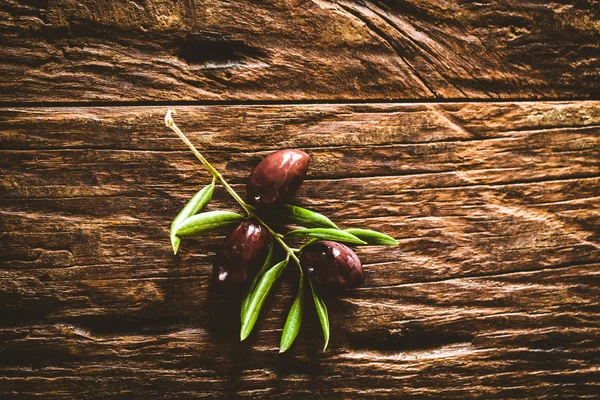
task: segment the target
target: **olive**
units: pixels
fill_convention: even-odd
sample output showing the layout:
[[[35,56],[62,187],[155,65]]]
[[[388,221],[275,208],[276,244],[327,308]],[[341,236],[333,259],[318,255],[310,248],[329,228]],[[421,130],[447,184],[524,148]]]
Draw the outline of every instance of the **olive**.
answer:
[[[271,236],[267,229],[255,221],[243,221],[224,239],[217,253],[213,266],[213,277],[216,283],[222,287],[234,287],[239,285],[254,277],[267,258],[271,240]]]
[[[304,248],[300,257],[301,265],[306,274],[313,282],[317,284],[334,288],[352,288],[360,286],[364,283],[364,277],[361,263],[355,252],[350,248],[340,243],[331,241],[319,241],[310,244]]]
[[[259,206],[271,206],[279,204],[294,195],[302,183],[308,169],[310,158],[308,154],[302,151],[293,149],[287,149],[278,151],[269,155],[260,162],[253,171],[249,179],[247,186],[247,191],[250,203]]]

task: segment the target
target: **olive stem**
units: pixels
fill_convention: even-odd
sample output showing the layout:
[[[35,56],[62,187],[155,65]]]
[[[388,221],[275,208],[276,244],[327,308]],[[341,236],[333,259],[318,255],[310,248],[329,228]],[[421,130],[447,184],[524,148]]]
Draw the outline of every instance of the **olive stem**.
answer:
[[[255,208],[244,201],[226,181],[223,177],[194,146],[185,135],[178,127],[175,123],[172,117],[173,110],[170,108],[165,116],[165,125],[176,133],[179,137],[210,172],[213,176],[213,180],[217,179],[240,205],[245,210],[249,217],[255,218],[261,225],[265,227],[286,252],[288,258],[291,257],[297,264],[299,268],[301,278],[303,278],[303,272],[300,266],[300,262],[293,249],[290,248],[283,240],[283,235],[276,232],[265,223],[255,212]]]
[[[218,179],[225,188],[246,212],[251,217],[253,213],[248,204],[246,204],[243,200],[225,180],[222,176],[194,146],[185,135],[178,127],[175,123],[171,115],[173,110],[169,109],[165,117],[165,125],[174,131],[180,138],[216,179]]]

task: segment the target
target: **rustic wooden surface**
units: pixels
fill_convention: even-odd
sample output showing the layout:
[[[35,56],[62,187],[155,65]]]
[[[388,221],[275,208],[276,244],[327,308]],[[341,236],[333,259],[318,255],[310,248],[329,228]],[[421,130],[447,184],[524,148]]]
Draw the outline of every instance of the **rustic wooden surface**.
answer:
[[[598,399],[600,388],[600,10],[598,1],[310,1],[8,0],[0,2],[0,399],[143,398],[453,398]],[[324,296],[330,311],[332,334],[329,350],[322,352],[320,326],[310,303],[297,343],[284,355],[277,354],[280,332],[294,293],[295,272],[290,268],[248,342],[239,343],[239,300],[209,287],[212,260],[220,235],[183,243],[179,256],[172,255],[167,232],[169,223],[190,196],[210,179],[196,159],[162,123],[168,105],[177,104],[176,120],[189,137],[242,194],[251,169],[269,152],[286,147],[302,148],[313,156],[309,173],[296,202],[323,213],[343,227],[369,226],[398,238],[398,248],[359,248],[367,280],[363,288]],[[211,208],[237,208],[224,190],[217,190]]]
[[[600,94],[600,8],[596,0],[566,1],[435,1],[431,0],[379,1],[258,1],[62,0],[4,0],[0,4],[0,101],[40,102],[172,100],[261,100],[492,98],[597,98]]]
[[[212,256],[220,237],[183,243],[180,256],[171,255],[167,226],[190,195],[210,179],[193,156],[162,123],[166,107],[7,108],[0,110],[0,170],[0,253],[0,391],[5,399],[41,395],[45,398],[123,396],[149,398],[232,397],[236,396],[321,397],[526,398],[598,398],[600,342],[600,102],[583,102],[237,106],[178,107],[176,117],[189,137],[243,193],[246,176],[265,153],[283,147],[298,147],[312,154],[311,173],[298,194],[298,203],[322,212],[344,227],[369,226],[395,236],[401,242],[398,248],[359,248],[366,270],[366,286],[338,296],[327,296],[332,326],[331,347],[322,353],[320,327],[311,308],[296,344],[286,355],[277,355],[280,332],[291,301],[295,274],[290,271],[248,343],[238,343],[238,301],[208,288]],[[221,189],[211,207],[236,207]]]

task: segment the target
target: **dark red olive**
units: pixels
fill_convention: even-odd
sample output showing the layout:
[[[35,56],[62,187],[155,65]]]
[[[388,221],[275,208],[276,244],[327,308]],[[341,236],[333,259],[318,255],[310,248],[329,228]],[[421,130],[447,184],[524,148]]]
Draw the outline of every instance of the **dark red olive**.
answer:
[[[267,257],[271,240],[271,235],[263,226],[256,222],[252,221],[243,221],[224,239],[216,255],[215,261],[213,265],[213,277],[219,286],[228,287],[232,287],[240,285],[255,276]]]
[[[251,203],[257,206],[271,206],[279,204],[294,195],[303,181],[309,166],[310,156],[303,151],[291,149],[287,149],[278,151],[269,155],[258,164],[251,174],[247,187],[248,198]]]
[[[305,247],[302,252],[300,259],[302,267],[306,274],[314,283],[335,288],[352,288],[360,286],[364,283],[364,277],[361,263],[355,252],[350,248],[340,243],[331,241],[319,241]]]

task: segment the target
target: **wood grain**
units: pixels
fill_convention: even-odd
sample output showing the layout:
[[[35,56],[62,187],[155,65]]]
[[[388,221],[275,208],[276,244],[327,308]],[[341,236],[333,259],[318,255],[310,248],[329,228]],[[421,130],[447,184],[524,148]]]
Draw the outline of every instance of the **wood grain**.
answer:
[[[121,0],[50,1],[8,0],[0,3],[0,102],[84,102],[214,100],[245,100],[490,99],[598,98],[600,94],[599,28],[600,10],[596,1],[588,0],[574,2],[520,1],[495,2],[410,0],[404,1],[288,1],[284,2]]]
[[[215,291],[209,284],[212,256],[220,235],[183,243],[180,256],[171,255],[167,227],[187,198],[210,178],[163,123],[165,107],[0,108],[0,392],[3,398],[98,398],[178,398],[213,397],[342,398],[400,397],[413,398],[598,398],[600,365],[600,102],[578,102],[235,106],[180,107],[175,117],[180,126],[241,193],[250,170],[267,152],[286,147],[303,148],[312,155],[310,174],[299,193],[297,203],[324,213],[342,227],[369,226],[400,239],[398,248],[360,248],[358,252],[366,268],[366,285],[341,295],[324,293],[331,314],[332,338],[329,351],[320,352],[321,335],[315,313],[310,311],[294,348],[278,357],[277,348],[286,312],[293,298],[295,271],[290,268],[248,343],[238,343],[239,300]],[[210,207],[235,209],[235,203],[220,189]]]

